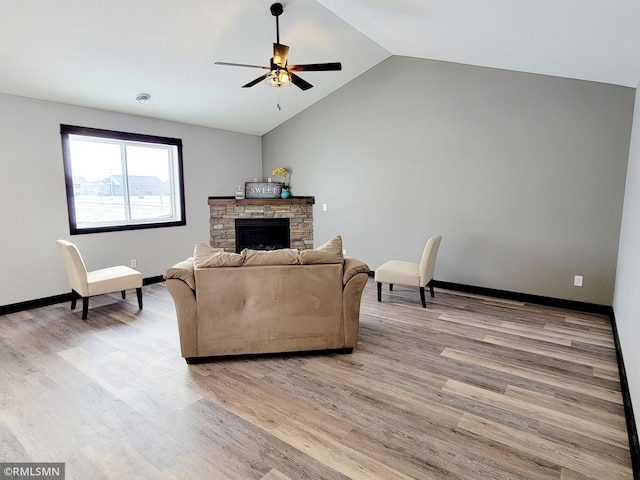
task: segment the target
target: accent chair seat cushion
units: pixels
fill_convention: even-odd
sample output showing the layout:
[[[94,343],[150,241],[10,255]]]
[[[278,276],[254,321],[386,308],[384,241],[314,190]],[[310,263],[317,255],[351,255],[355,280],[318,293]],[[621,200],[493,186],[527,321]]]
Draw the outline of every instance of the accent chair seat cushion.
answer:
[[[138,288],[142,288],[143,278],[141,273],[128,267],[121,265],[87,272],[88,288],[88,292],[77,292],[83,296],[93,296],[118,291]]]
[[[406,261],[392,260],[386,262],[375,270],[375,281],[382,283],[395,284],[411,286],[421,286],[420,281],[419,264]]]

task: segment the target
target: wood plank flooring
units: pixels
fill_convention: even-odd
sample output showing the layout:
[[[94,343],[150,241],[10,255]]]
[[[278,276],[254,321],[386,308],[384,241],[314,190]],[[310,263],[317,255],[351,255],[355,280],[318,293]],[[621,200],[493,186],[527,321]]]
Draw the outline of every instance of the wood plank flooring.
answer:
[[[66,479],[257,479],[266,480],[329,479],[443,479],[601,480],[633,478],[613,338],[607,317],[439,290],[424,310],[417,291],[397,286],[393,292],[383,291],[383,303],[376,302],[375,284],[370,279],[363,296],[359,344],[353,354],[322,354],[230,359],[189,366],[180,358],[173,302],[163,284],[144,287],[145,310],[139,311],[134,297],[121,302],[118,295],[92,298],[88,321],[82,322],[79,310],[71,312],[67,303],[0,316],[0,461],[37,461],[66,462]]]

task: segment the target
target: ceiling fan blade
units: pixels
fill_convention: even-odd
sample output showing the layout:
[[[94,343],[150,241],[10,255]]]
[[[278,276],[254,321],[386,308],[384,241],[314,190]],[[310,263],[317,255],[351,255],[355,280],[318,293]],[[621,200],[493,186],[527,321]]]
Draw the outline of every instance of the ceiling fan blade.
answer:
[[[253,65],[247,64],[232,63],[224,62],[215,62],[216,65],[231,66],[241,67],[256,68],[270,70],[270,67]]]
[[[342,66],[340,62],[333,62],[329,63],[308,64],[294,65],[289,65],[286,70],[293,71],[338,71],[342,70]]]
[[[273,63],[284,69],[287,63],[289,47],[285,45],[277,43],[273,43]]]
[[[313,85],[309,83],[300,77],[295,74],[291,72],[290,71],[291,82],[302,90],[307,90],[313,87]]]
[[[265,79],[270,74],[265,74],[248,83],[242,86],[242,88],[246,88],[251,87],[259,83]]]

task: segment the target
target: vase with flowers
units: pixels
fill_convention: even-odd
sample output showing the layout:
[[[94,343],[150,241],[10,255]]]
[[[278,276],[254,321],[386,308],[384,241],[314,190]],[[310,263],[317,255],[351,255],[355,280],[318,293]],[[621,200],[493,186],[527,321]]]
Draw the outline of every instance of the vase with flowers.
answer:
[[[277,168],[272,170],[271,174],[272,176],[283,175],[283,181],[279,182],[281,189],[281,198],[285,199],[290,197],[289,185],[287,182],[287,176],[288,172],[286,168],[282,167]]]

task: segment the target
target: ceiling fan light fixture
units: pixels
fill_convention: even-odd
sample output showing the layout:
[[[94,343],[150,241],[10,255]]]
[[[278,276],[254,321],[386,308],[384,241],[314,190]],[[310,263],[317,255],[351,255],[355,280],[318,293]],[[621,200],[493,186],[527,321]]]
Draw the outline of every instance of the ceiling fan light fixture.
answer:
[[[282,69],[280,70],[273,70],[269,73],[265,79],[265,83],[274,87],[283,87],[290,86],[292,83],[291,76],[287,70]]]

